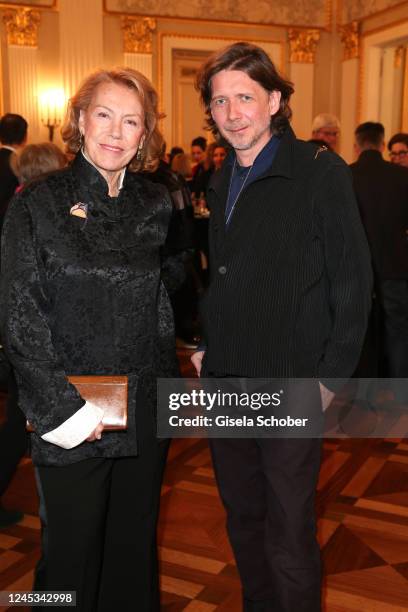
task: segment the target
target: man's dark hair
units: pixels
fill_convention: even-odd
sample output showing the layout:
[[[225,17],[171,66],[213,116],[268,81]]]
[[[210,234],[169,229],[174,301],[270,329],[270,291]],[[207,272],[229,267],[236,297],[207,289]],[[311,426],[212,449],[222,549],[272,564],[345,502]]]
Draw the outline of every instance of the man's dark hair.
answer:
[[[393,135],[388,144],[388,150],[392,151],[391,150],[392,146],[397,143],[401,143],[408,147],[408,133],[398,133],[394,135]]]
[[[366,122],[361,124],[356,128],[355,132],[355,136],[357,144],[361,149],[368,148],[379,148],[383,144],[385,131],[384,127],[381,123],[375,122]]]
[[[200,94],[207,116],[207,127],[216,135],[217,127],[211,115],[210,105],[212,97],[211,80],[214,75],[223,70],[235,70],[245,72],[250,78],[258,83],[268,92],[277,91],[281,92],[280,109],[271,119],[271,129],[273,134],[281,134],[287,127],[292,114],[289,104],[289,98],[294,91],[293,84],[289,81],[284,79],[278,72],[275,66],[267,54],[261,47],[248,43],[240,42],[231,45],[213,54],[205,63],[197,75],[196,87]]]
[[[23,143],[26,138],[28,125],[26,120],[22,116],[17,114],[7,113],[0,120],[0,140],[3,145],[11,145],[15,144],[19,145]]]
[[[193,139],[191,143],[191,147],[196,146],[200,147],[203,151],[205,151],[207,146],[207,139],[201,136]]]

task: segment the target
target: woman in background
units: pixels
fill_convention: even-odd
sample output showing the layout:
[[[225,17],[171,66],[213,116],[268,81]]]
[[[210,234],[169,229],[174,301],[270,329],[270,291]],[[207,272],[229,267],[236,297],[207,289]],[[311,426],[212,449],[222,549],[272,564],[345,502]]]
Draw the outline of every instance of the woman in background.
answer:
[[[184,181],[191,179],[192,174],[192,170],[191,163],[188,156],[184,153],[180,152],[182,153],[178,153],[173,157],[171,165],[171,170],[183,178]]]
[[[9,525],[21,521],[24,513],[14,510],[5,510],[1,503],[1,499],[9,485],[19,462],[27,447],[27,434],[25,426],[25,418],[18,406],[15,382],[11,369],[2,351],[0,351],[0,388],[7,390],[6,417],[0,428],[0,529]],[[10,157],[10,166],[20,182],[16,192],[20,191],[23,187],[22,183],[26,184],[45,173],[64,167],[67,162],[66,157],[60,149],[52,143],[40,143],[26,146],[14,156]]]
[[[34,590],[76,591],[78,612],[109,612],[113,610],[147,612],[159,610],[156,529],[162,476],[168,443],[156,439],[155,392],[157,376],[174,376],[178,373],[171,306],[162,281],[164,265],[162,254],[172,208],[166,188],[142,178],[139,172],[155,170],[163,143],[158,128],[157,96],[149,81],[139,72],[126,68],[97,72],[87,77],[71,100],[62,134],[69,152],[76,154],[72,165],[24,188],[12,201],[5,221],[1,281],[1,335],[7,356],[15,369],[20,405],[35,431],[31,436],[32,456],[36,469],[42,528],[42,557],[36,568]],[[70,375],[127,375],[129,383],[128,426],[125,432],[103,432],[103,410],[84,400],[66,378]]]
[[[226,148],[222,145],[215,143],[215,146],[213,147],[212,154],[212,164],[214,168],[214,170],[217,170],[221,168],[225,158],[226,158],[227,152]]]
[[[26,145],[15,159],[15,171],[20,183],[20,188],[27,185],[32,181],[42,176],[51,172],[62,168],[67,165],[67,158],[58,146],[50,142]]]
[[[201,175],[199,180],[196,181],[195,186],[197,197],[204,196],[205,198],[210,179],[216,170],[220,169],[227,154],[226,148],[222,145],[216,142],[212,142],[207,146],[206,157],[204,164],[204,170]]]

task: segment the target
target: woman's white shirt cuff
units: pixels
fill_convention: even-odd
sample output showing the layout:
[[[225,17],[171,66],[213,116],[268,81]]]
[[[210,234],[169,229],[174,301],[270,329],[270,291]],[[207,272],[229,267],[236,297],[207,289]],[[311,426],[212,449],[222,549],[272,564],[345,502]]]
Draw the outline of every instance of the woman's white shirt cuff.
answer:
[[[55,429],[41,436],[42,439],[65,449],[70,449],[75,447],[82,443],[95,429],[102,420],[104,413],[102,409],[90,402],[86,402],[84,406],[59,426]]]

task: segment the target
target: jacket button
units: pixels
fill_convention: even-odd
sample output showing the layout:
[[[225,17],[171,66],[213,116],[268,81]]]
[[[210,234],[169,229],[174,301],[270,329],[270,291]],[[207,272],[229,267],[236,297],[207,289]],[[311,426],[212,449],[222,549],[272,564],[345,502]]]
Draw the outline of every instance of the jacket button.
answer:
[[[227,271],[227,270],[226,266],[220,266],[218,269],[218,270],[221,275],[225,275]]]

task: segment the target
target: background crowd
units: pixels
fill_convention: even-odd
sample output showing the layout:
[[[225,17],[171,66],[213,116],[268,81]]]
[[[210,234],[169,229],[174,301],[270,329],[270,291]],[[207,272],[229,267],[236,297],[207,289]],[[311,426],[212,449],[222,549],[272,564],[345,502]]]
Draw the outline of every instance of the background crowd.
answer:
[[[359,208],[371,251],[375,280],[371,318],[360,362],[356,374],[365,377],[408,377],[408,133],[395,133],[386,144],[384,130],[380,123],[366,122],[355,129],[355,145],[356,161],[350,166]],[[185,262],[186,274],[184,282],[171,296],[175,319],[177,343],[180,347],[197,348],[201,332],[199,310],[200,298],[208,284],[208,226],[210,211],[207,206],[206,193],[211,176],[220,169],[230,149],[224,140],[209,142],[201,135],[191,141],[191,150],[186,152],[179,146],[174,146],[167,152],[164,144],[159,167],[149,178],[155,182],[164,184],[170,193],[173,206],[183,217],[193,239],[186,247],[190,254]],[[50,142],[29,145],[29,127],[25,119],[17,114],[7,113],[0,119],[0,221],[1,226],[12,196],[34,181],[70,164],[73,157]],[[2,388],[9,388],[7,418],[0,432],[0,501],[27,446],[23,415],[18,410],[10,369],[3,355],[1,365]],[[326,112],[316,116],[311,127],[311,142],[336,152],[341,135],[341,126],[337,117]],[[23,517],[19,511],[4,510],[0,502],[0,528],[17,522]],[[370,390],[364,389],[361,396],[363,401],[369,399]]]

